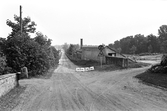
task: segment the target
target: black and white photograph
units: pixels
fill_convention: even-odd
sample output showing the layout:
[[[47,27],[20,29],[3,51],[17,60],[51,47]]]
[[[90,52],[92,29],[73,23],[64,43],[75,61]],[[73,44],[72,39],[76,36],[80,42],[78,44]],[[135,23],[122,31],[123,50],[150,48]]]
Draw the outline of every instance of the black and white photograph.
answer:
[[[0,4],[0,111],[167,111],[167,0],[2,0]]]

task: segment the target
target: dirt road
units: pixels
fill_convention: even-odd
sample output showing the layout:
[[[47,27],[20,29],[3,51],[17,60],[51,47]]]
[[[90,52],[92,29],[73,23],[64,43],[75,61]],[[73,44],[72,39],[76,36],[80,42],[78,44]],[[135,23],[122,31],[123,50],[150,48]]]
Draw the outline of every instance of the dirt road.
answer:
[[[51,78],[52,79],[39,79],[23,80],[19,82],[23,86],[27,86],[27,88],[23,94],[18,98],[20,102],[12,111],[162,111],[167,111],[167,92],[159,89],[142,84],[136,79],[132,77],[146,70],[146,68],[131,69],[115,71],[111,72],[99,72],[95,71],[89,72],[79,72],[81,73],[75,72],[76,66],[70,62],[67,58],[63,53],[61,58],[59,67],[55,70]]]

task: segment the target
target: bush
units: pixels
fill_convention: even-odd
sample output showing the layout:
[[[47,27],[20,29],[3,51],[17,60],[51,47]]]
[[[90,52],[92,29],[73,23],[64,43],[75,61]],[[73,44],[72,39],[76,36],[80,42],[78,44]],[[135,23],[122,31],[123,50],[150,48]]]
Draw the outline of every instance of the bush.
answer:
[[[158,73],[167,73],[167,55],[163,55],[161,60],[160,64],[153,65],[150,69],[148,69],[149,72]]]
[[[17,35],[16,35],[13,37],[7,39],[5,53],[7,60],[7,65],[12,68],[14,72],[20,72],[20,69],[25,66],[28,68],[29,74],[31,76],[41,75],[48,71],[49,69],[50,68],[55,66],[58,62],[57,62],[59,58],[58,57],[58,51],[52,47],[50,45],[47,38],[41,40],[45,40],[41,43],[43,44],[38,43],[37,39],[32,39],[26,34],[21,35],[23,36]],[[39,41],[39,38],[37,34],[38,39]],[[40,37],[44,37],[42,36],[40,35]]]
[[[12,68],[7,66],[6,59],[6,58],[7,57],[4,56],[0,57],[0,75],[1,75],[12,72]]]

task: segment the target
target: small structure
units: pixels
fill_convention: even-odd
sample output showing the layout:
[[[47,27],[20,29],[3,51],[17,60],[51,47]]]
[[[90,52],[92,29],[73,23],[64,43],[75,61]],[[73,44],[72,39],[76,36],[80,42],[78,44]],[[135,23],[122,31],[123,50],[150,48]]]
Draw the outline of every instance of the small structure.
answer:
[[[128,59],[122,54],[118,53],[113,49],[108,46],[105,46],[103,50],[101,52],[98,48],[98,46],[83,46],[82,47],[83,43],[82,44],[83,40],[81,40],[81,47],[80,52],[82,61],[83,60],[93,60],[99,62],[101,62],[101,60],[103,64],[115,64],[123,67],[127,67],[128,65]],[[103,56],[100,55],[104,54],[103,55]]]

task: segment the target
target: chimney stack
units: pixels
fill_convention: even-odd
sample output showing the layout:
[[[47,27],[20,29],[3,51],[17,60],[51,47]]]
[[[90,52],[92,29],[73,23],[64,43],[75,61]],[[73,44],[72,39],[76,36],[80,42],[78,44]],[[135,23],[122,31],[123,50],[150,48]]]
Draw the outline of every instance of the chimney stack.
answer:
[[[83,45],[83,39],[81,37],[80,42],[80,49],[82,49]]]

